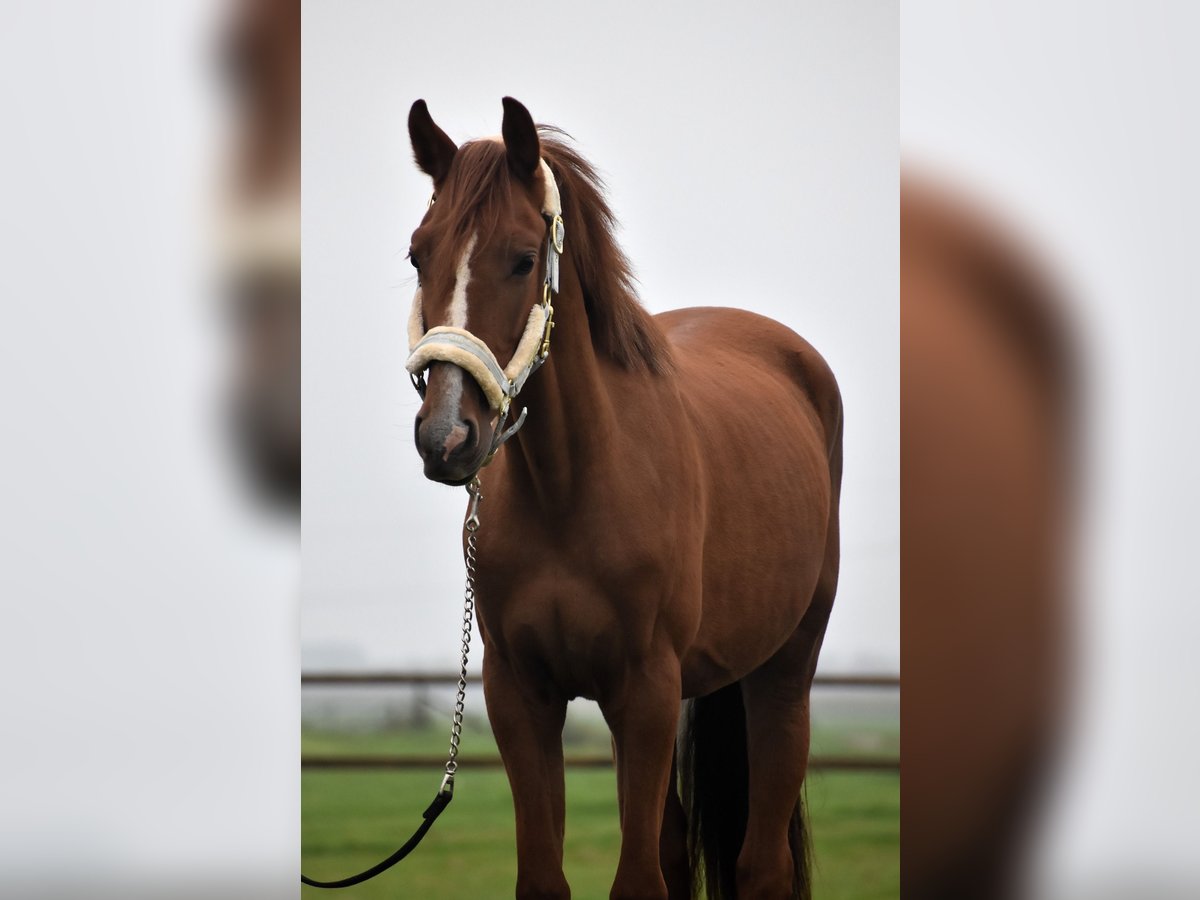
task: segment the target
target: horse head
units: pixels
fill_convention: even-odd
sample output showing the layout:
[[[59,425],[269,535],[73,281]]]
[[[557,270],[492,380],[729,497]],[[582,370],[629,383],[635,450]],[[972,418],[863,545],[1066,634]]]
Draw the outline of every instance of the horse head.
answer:
[[[468,483],[496,450],[502,437],[511,399],[548,352],[552,290],[557,288],[557,255],[562,251],[562,227],[557,184],[542,157],[537,129],[524,105],[505,97],[502,137],[469,142],[459,147],[434,123],[422,99],[412,105],[408,123],[416,163],[434,182],[429,208],[412,236],[409,257],[419,277],[409,326],[410,356],[407,366],[424,398],[415,422],[415,439],[427,478],[452,485]]]

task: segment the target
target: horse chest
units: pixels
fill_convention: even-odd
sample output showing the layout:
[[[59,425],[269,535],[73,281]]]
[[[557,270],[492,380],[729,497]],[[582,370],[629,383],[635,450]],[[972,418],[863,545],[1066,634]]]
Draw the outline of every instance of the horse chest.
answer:
[[[628,661],[644,652],[655,617],[632,615],[628,601],[620,593],[595,581],[551,567],[494,586],[492,591],[481,586],[478,601],[480,624],[486,635],[486,653],[498,653],[515,671],[532,680],[550,680],[563,694],[593,698],[628,666]]]

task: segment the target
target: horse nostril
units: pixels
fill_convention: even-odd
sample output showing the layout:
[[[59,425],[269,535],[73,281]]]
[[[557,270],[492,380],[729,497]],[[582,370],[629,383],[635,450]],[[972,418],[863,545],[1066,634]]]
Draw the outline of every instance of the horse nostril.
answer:
[[[471,422],[459,422],[451,428],[444,441],[443,460],[448,460],[449,456],[461,448],[465,449],[470,447],[473,428]]]

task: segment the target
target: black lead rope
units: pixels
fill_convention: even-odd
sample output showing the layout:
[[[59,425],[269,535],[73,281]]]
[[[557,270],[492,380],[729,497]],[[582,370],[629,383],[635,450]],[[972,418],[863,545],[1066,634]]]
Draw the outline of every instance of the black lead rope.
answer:
[[[452,791],[440,791],[433,801],[423,814],[423,821],[407,842],[386,859],[359,874],[339,880],[326,882],[317,881],[302,874],[301,879],[303,884],[313,887],[325,889],[338,889],[353,886],[368,880],[386,871],[409,855],[419,844],[443,810],[447,807],[453,798]]]
[[[477,549],[476,534],[480,524],[477,507],[482,499],[480,481],[477,475],[467,486],[470,502],[464,528],[466,535],[465,559],[466,579],[461,637],[461,653],[458,686],[453,713],[449,754],[439,792],[423,814],[423,821],[410,838],[390,856],[361,873],[339,880],[323,882],[301,875],[302,884],[323,889],[340,889],[360,884],[386,871],[409,855],[420,843],[440,815],[453,799],[454,782],[458,764],[457,759],[462,730],[467,682],[467,670],[475,597],[474,581]]]

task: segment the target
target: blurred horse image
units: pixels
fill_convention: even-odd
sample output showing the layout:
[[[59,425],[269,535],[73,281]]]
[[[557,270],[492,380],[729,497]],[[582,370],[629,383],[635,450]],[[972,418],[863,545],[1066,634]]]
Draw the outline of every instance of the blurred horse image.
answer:
[[[1068,616],[1066,586],[1070,509],[1075,490],[1076,353],[1058,290],[1031,252],[974,203],[938,184],[909,174],[902,183],[902,244],[902,636],[906,678],[902,702],[905,806],[902,821],[902,881],[904,895],[916,898],[1007,898],[1021,895],[1021,862],[1062,726],[1065,705]]]
[[[238,459],[251,487],[260,498],[298,512],[300,490],[300,5],[298,0],[240,0],[232,5],[220,46],[220,65],[233,102],[232,156],[223,213],[221,254],[228,302],[236,345],[228,414]]]

